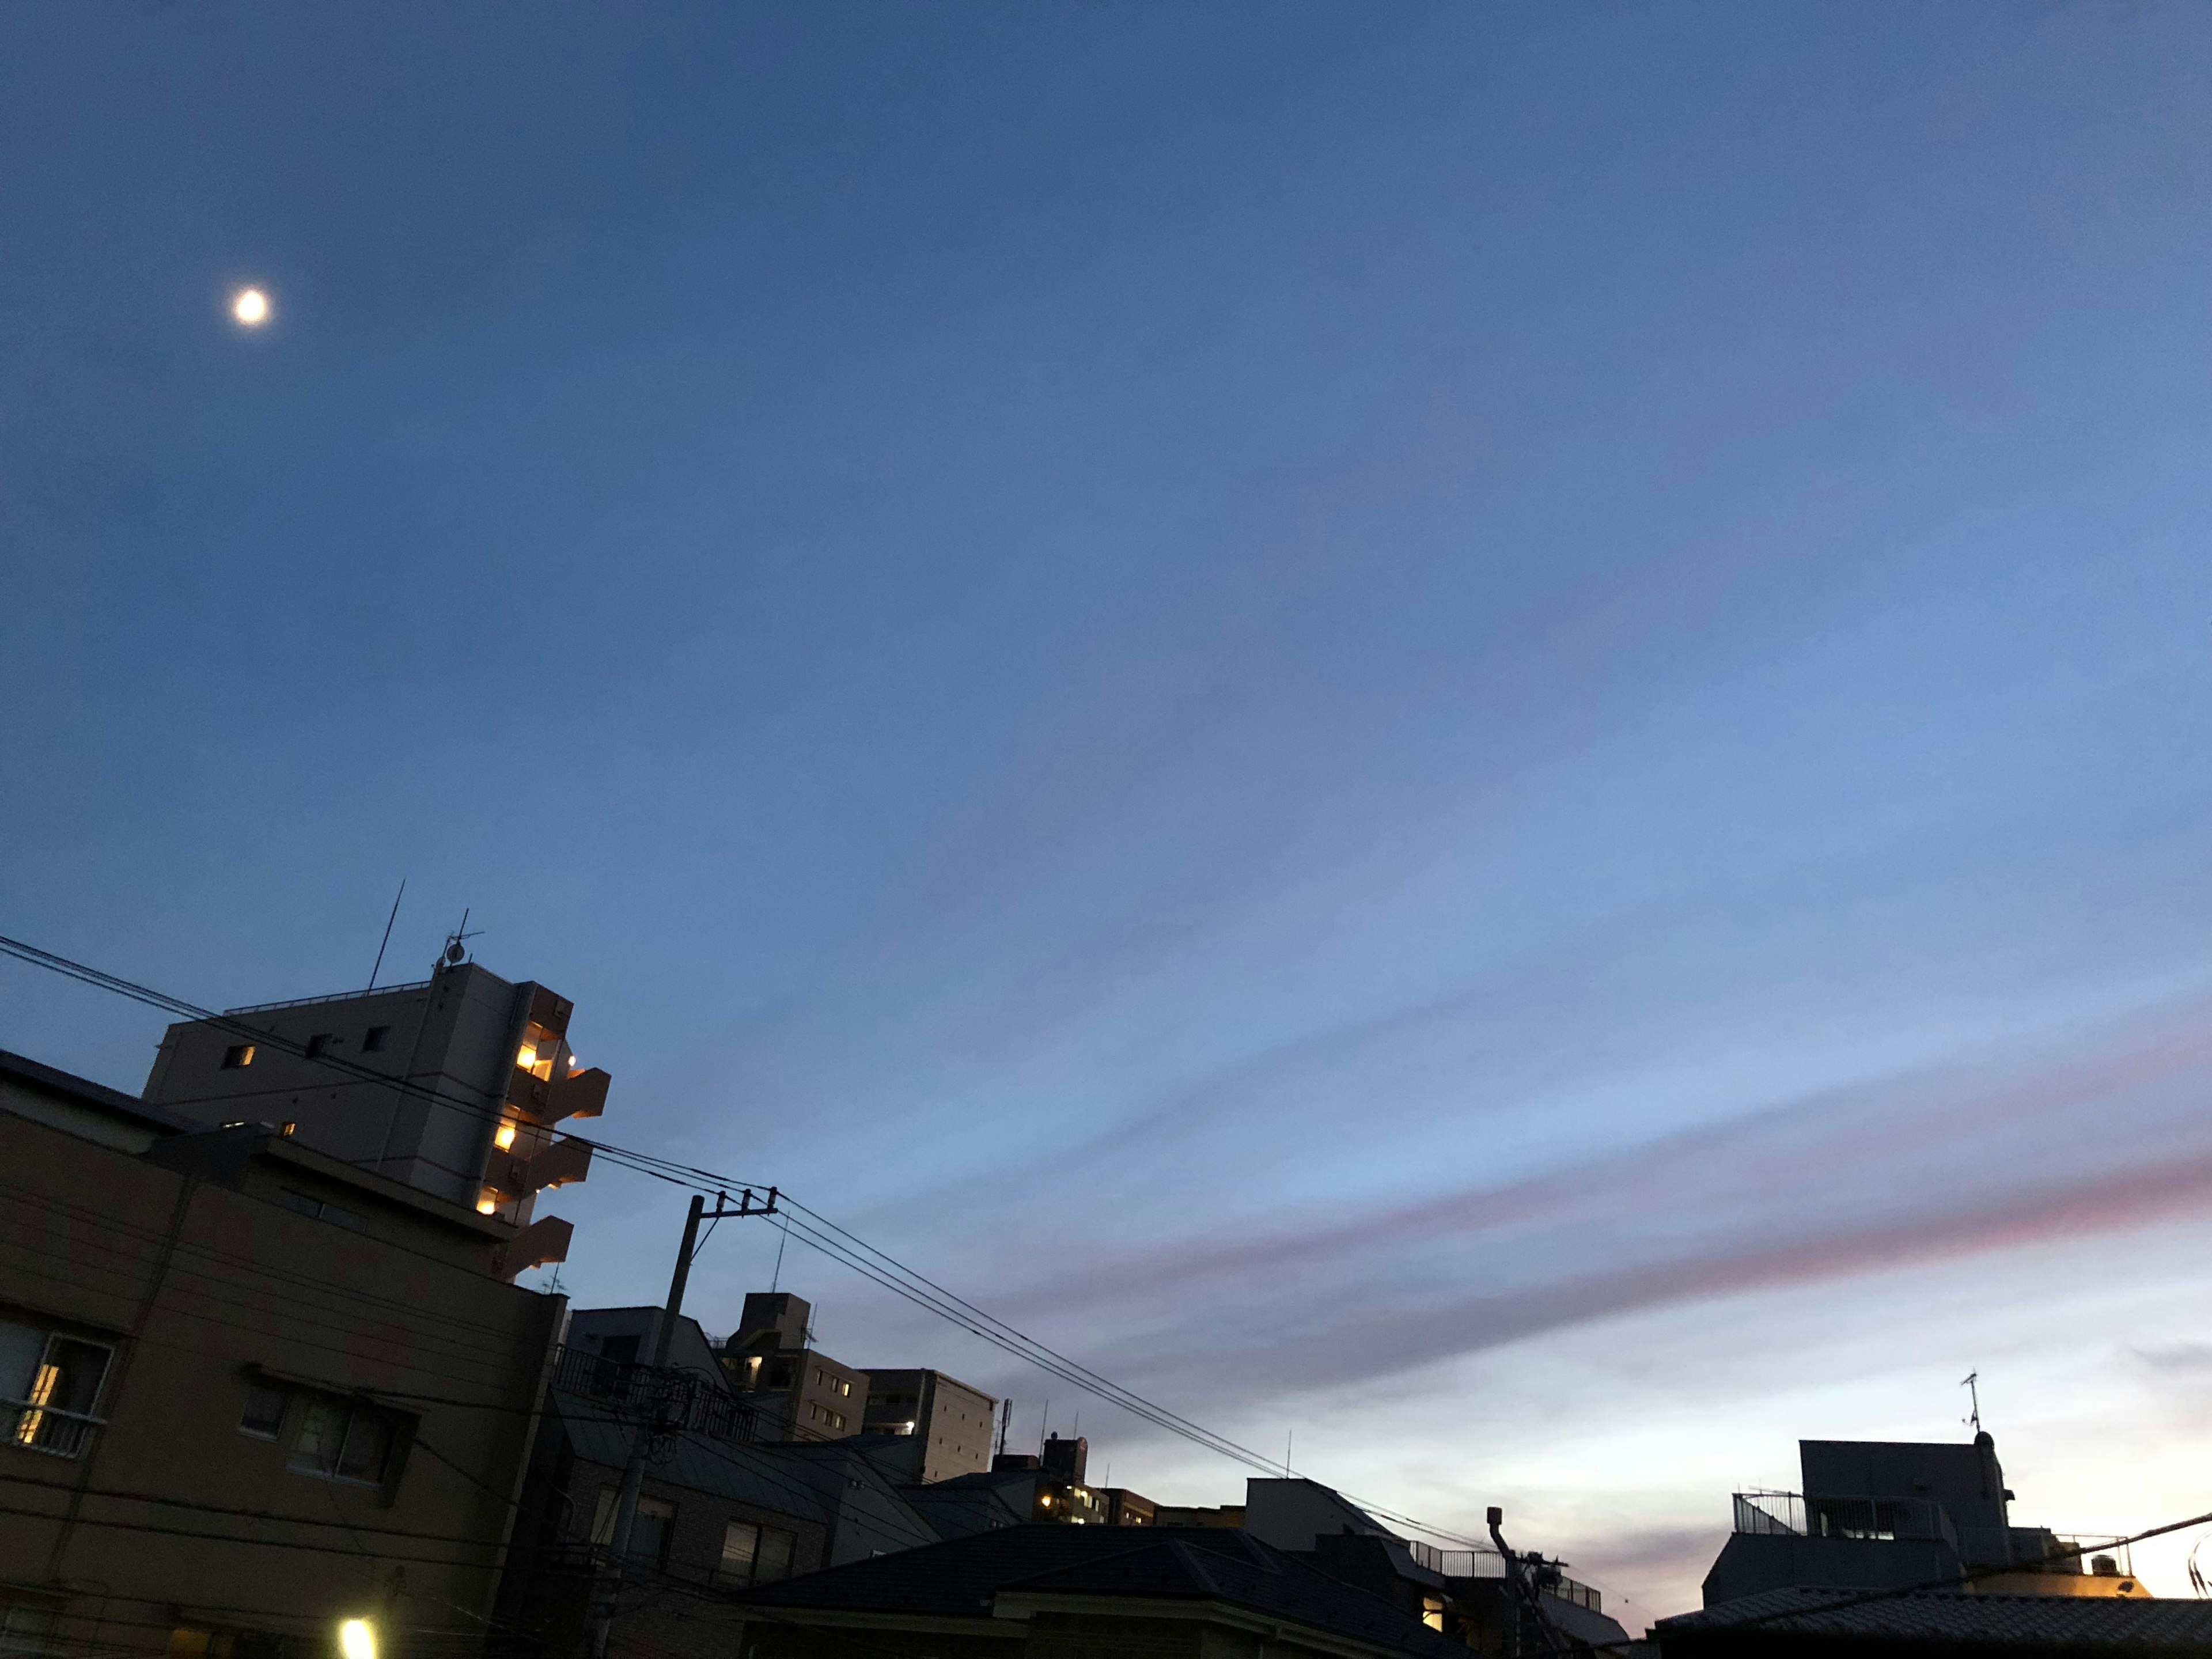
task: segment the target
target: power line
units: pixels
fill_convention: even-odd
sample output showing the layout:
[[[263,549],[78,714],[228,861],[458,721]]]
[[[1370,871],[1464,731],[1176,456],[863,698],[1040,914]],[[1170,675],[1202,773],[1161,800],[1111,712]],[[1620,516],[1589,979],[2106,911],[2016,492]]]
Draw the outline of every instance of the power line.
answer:
[[[804,1218],[795,1224],[802,1240],[876,1283],[1018,1358],[1149,1423],[1272,1477],[1283,1467],[1270,1456],[1205,1427],[1074,1361],[975,1306],[787,1195],[781,1201]],[[383,1073],[329,1053],[308,1055],[305,1048],[249,1024],[2,934],[0,954],[232,1033],[272,1044],[335,1071],[447,1104],[479,1118],[497,1119],[501,1113],[405,1077]],[[689,1190],[710,1192],[769,1183],[746,1181],[595,1139],[571,1136],[617,1165]],[[1484,1549],[1479,1541],[1345,1494],[1346,1498],[1386,1521],[1462,1547]]]

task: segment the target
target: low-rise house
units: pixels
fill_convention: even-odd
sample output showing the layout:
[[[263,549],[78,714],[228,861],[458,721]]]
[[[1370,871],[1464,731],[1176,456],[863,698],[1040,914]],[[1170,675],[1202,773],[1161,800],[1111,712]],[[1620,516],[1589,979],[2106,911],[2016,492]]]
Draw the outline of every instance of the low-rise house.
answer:
[[[1991,1436],[1979,1431],[1971,1443],[1905,1443],[1806,1440],[1799,1443],[1802,1492],[1742,1492],[1734,1497],[1734,1530],[1703,1583],[1705,1605],[1710,1608],[1751,1595],[1793,1588],[1896,1589],[1968,1578],[1983,1593],[2099,1598],[2147,1595],[2122,1550],[2098,1540],[2063,1539],[2046,1528],[2013,1525],[2012,1501]]]

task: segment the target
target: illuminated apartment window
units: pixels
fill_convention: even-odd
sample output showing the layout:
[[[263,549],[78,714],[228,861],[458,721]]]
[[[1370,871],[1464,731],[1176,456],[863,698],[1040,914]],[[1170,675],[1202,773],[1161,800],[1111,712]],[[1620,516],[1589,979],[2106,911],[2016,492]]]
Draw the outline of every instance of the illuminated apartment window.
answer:
[[[512,1121],[507,1121],[501,1123],[495,1133],[495,1143],[499,1151],[511,1150],[516,1139],[517,1125]]]
[[[240,1069],[252,1065],[256,1053],[256,1047],[251,1043],[230,1046],[226,1049],[222,1063],[222,1069]]]
[[[392,1028],[386,1025],[369,1027],[364,1034],[362,1046],[364,1052],[378,1052],[385,1048]]]
[[[20,1448],[71,1458],[83,1449],[100,1419],[94,1415],[113,1354],[112,1347],[14,1322],[0,1321],[0,1441]]]
[[[482,1190],[476,1206],[478,1214],[489,1215],[495,1213],[499,1201],[497,1194],[494,1188],[486,1188]]]

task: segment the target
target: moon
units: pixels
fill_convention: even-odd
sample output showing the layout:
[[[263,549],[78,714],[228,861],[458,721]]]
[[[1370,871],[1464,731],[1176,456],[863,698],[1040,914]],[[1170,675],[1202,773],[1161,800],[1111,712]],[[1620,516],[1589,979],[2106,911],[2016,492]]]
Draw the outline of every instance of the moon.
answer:
[[[241,290],[235,295],[231,307],[232,313],[238,323],[249,328],[259,326],[268,319],[270,308],[267,295],[258,288],[249,287]]]

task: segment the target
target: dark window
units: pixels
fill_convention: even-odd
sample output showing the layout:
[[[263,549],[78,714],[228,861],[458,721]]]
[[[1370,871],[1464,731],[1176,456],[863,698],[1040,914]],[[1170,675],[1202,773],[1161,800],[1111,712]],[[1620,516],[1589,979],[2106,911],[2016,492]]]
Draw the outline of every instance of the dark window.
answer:
[[[641,1495],[637,1500],[629,1540],[629,1554],[658,1561],[665,1559],[677,1515],[676,1505],[666,1500]],[[614,1540],[617,1489],[610,1486],[601,1488],[597,1501],[591,1542],[602,1547],[611,1547]]]
[[[392,1455],[398,1437],[398,1420],[393,1414],[373,1407],[331,1396],[310,1397],[289,1466],[295,1471],[337,1480],[369,1485],[382,1485],[391,1472]]]
[[[792,1532],[734,1520],[726,1525],[721,1556],[715,1575],[717,1583],[727,1585],[764,1583],[789,1576],[796,1536]]]
[[[309,1036],[305,1048],[305,1056],[312,1060],[322,1057],[326,1052],[333,1036],[331,1033],[318,1033]]]
[[[17,1446],[63,1456],[75,1456],[83,1449],[97,1420],[94,1415],[113,1352],[110,1347],[13,1322],[0,1321],[0,1437]]]
[[[385,1048],[390,1031],[390,1026],[374,1026],[368,1029],[363,1037],[362,1047],[364,1052],[378,1052]]]
[[[239,1425],[240,1432],[259,1438],[276,1439],[280,1433],[289,1402],[289,1395],[284,1389],[267,1385],[255,1385],[250,1389]]]
[[[606,1359],[623,1364],[634,1363],[637,1358],[641,1338],[635,1333],[605,1337],[601,1343],[601,1353]]]
[[[238,1069],[248,1066],[253,1062],[256,1052],[255,1045],[241,1044],[229,1047],[226,1049],[222,1064],[222,1069]]]

